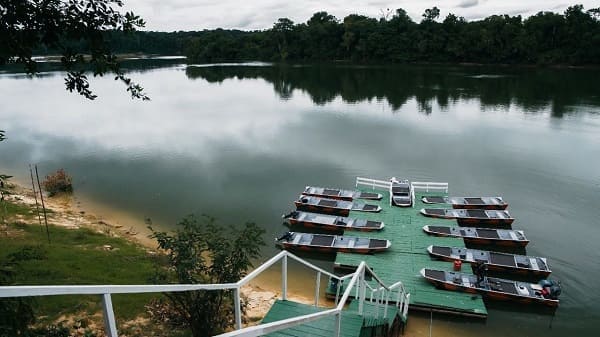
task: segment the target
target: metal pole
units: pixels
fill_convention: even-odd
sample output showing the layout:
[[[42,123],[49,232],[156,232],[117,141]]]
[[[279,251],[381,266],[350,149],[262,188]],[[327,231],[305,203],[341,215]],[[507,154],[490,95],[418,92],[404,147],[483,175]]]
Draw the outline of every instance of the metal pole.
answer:
[[[365,272],[365,268],[363,268],[361,272],[360,281],[360,293],[359,306],[358,311],[359,315],[363,315],[365,296],[366,298],[366,291]]]
[[[105,332],[108,337],[118,337],[117,328],[112,304],[111,297],[109,293],[103,295],[102,302],[104,318],[105,328]]]
[[[337,285],[336,292],[335,305],[337,306],[339,302],[340,288],[341,288],[343,284],[343,280],[338,280]]]
[[[238,330],[242,328],[241,305],[240,294],[240,289],[239,287],[235,289],[234,290],[234,298],[235,304],[234,302],[235,309],[235,313],[236,329],[239,329]]]
[[[42,227],[42,233],[43,231],[41,219],[41,216],[39,210],[39,206],[37,198],[37,194],[35,186],[31,164],[29,164],[30,174],[32,185],[34,196],[36,206],[36,210],[40,226],[41,229]]]
[[[41,184],[40,186],[39,176],[38,172],[37,165],[35,165],[35,169],[37,180],[38,185],[38,189],[40,193],[41,202],[42,204],[44,217],[46,229],[47,237],[49,245],[51,243],[50,238],[49,230],[48,226],[47,217],[43,196],[43,194],[41,190]]]
[[[384,309],[384,314],[383,318],[387,318],[387,314],[388,308],[389,303],[390,291],[387,291],[386,294]]]
[[[282,262],[282,300],[287,300],[287,255],[283,257]]]
[[[341,312],[338,312],[335,316],[334,337],[339,337],[341,332]]]
[[[319,305],[320,287],[321,272],[317,272],[316,281],[315,299],[315,306],[317,306]]]

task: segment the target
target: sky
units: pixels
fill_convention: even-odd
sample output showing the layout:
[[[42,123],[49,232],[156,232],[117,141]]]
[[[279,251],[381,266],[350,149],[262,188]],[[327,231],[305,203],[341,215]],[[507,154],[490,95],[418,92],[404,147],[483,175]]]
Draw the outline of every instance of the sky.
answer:
[[[404,8],[414,21],[419,21],[425,9],[437,6],[441,11],[441,19],[450,13],[472,20],[480,19],[493,14],[521,15],[526,17],[541,11],[550,11],[562,13],[569,5],[582,4],[586,10],[599,6],[598,1],[580,0],[440,0],[435,1],[425,0],[399,0],[395,1],[377,0],[365,1],[347,0],[215,0],[124,0],[126,10],[132,10],[147,21],[145,30],[166,31],[215,29],[216,28],[250,30],[257,30],[271,28],[278,18],[286,17],[297,23],[306,22],[315,12],[326,11],[339,19],[351,14],[359,14],[378,18],[384,16],[386,12],[394,13],[397,8]]]

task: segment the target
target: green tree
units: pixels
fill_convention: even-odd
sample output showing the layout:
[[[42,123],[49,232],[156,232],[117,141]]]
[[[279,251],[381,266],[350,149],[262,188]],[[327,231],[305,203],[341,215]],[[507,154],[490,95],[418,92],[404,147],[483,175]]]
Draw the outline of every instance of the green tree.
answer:
[[[260,248],[264,243],[262,236],[265,231],[253,223],[246,223],[242,229],[237,229],[233,226],[225,227],[216,223],[214,218],[189,216],[180,221],[174,234],[152,230],[151,237],[156,239],[160,248],[166,252],[169,268],[160,270],[155,280],[162,283],[167,282],[185,284],[212,283],[227,283],[239,281],[252,265],[252,260],[259,258]],[[165,293],[180,318],[186,322],[195,337],[216,335],[232,325],[234,311],[232,291],[195,291],[192,292]]]
[[[35,322],[35,318],[30,297],[24,298],[17,297],[15,298],[4,298],[0,299],[0,337],[17,336],[23,336],[29,333],[29,326]],[[25,246],[21,250],[10,254],[0,260],[0,286],[14,285],[15,277],[20,262],[31,260],[41,260],[46,258],[46,252],[41,247]]]
[[[66,89],[71,92],[75,91],[89,99],[97,98],[92,91],[86,74],[90,68],[94,76],[102,76],[107,73],[115,73],[115,79],[123,82],[133,98],[148,99],[140,85],[133,82],[121,71],[116,57],[111,51],[106,40],[106,32],[110,30],[130,32],[146,24],[143,20],[131,12],[122,14],[114,7],[123,7],[122,0],[0,0],[0,61],[0,65],[14,63],[23,64],[28,73],[33,74],[37,73],[37,63],[33,57],[34,51],[41,48],[56,50],[62,54],[61,63],[64,69],[68,71],[65,81]]]

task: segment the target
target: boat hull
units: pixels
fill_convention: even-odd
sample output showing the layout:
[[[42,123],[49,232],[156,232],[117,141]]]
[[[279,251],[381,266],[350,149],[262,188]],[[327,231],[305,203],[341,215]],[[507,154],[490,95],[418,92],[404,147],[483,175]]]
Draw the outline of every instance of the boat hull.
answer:
[[[328,247],[305,245],[297,245],[285,242],[281,244],[283,248],[287,250],[291,250],[309,252],[332,253],[342,252],[343,253],[371,254],[385,251],[388,248],[359,248],[337,247]]]
[[[326,224],[309,221],[300,220],[292,218],[289,218],[288,221],[291,225],[295,225],[302,226],[308,228],[314,228],[334,231],[347,230],[366,232],[378,231],[382,229],[377,227],[357,227],[351,226],[351,227],[334,224]]]
[[[546,259],[537,257],[485,251],[458,247],[430,246],[426,249],[430,255],[438,259],[451,262],[459,260],[465,263],[484,263],[489,271],[493,271],[501,273],[509,273],[523,276],[544,278],[550,275],[551,271],[548,267]]]
[[[525,239],[521,240],[517,240],[501,238],[491,238],[476,236],[467,236],[458,234],[448,233],[444,233],[430,230],[427,225],[423,227],[424,231],[430,235],[442,237],[451,237],[462,238],[466,244],[481,246],[489,246],[512,247],[526,247],[529,242],[530,241]],[[495,230],[494,228],[489,230]]]
[[[297,210],[311,212],[327,214],[344,216],[348,216],[350,212],[350,209],[346,208],[331,207],[327,206],[318,205],[310,204],[306,204],[295,200],[295,203]]]
[[[508,203],[507,203],[500,197],[437,197],[422,197],[423,203],[428,204],[444,204],[451,205],[455,209],[475,209],[498,210],[504,210],[508,207]]]
[[[500,301],[508,301],[515,302],[523,304],[539,304],[551,307],[558,307],[559,302],[557,300],[539,299],[528,297],[524,297],[505,293],[501,293],[493,291],[487,291],[479,290],[476,288],[467,287],[446,282],[430,279],[426,279],[431,283],[436,286],[436,288],[452,291],[458,291],[475,294],[480,294],[491,300]]]
[[[424,216],[433,218],[446,219],[450,220],[455,219],[460,226],[475,226],[479,225],[492,226],[509,226],[514,222],[514,218],[510,217],[507,211],[475,209],[424,209],[419,212]],[[488,213],[496,214],[497,217],[487,216]],[[498,215],[500,211],[501,216]],[[474,214],[478,216],[473,216]]]

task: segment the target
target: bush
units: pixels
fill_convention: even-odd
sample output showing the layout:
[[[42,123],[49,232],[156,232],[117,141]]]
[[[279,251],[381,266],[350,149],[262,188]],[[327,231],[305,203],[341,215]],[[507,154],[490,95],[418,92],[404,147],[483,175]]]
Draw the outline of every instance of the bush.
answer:
[[[47,175],[45,179],[42,184],[45,190],[52,196],[60,192],[72,192],[73,190],[72,184],[72,180],[71,176],[66,173],[64,169],[60,169],[52,174]]]

